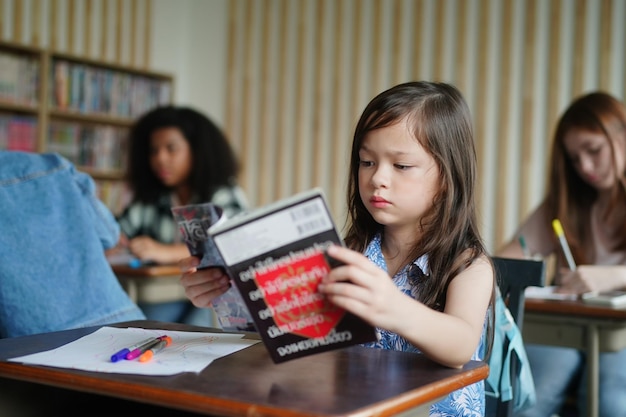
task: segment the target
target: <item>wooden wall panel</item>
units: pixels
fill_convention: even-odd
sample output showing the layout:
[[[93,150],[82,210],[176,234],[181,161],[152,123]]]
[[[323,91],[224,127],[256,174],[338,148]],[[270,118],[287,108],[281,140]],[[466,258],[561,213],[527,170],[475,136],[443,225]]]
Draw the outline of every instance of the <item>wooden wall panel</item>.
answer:
[[[554,124],[566,105],[577,95],[596,89],[604,89],[623,99],[625,87],[624,62],[612,61],[612,56],[625,46],[624,30],[615,30],[609,17],[618,11],[624,11],[624,0],[503,0],[336,0],[305,0],[293,2],[283,0],[272,4],[258,23],[262,26],[278,26],[281,36],[272,38],[279,53],[267,53],[273,46],[262,46],[260,55],[249,55],[243,66],[265,68],[256,72],[229,70],[228,86],[243,85],[244,107],[233,106],[233,98],[227,96],[226,130],[243,134],[237,142],[248,170],[242,181],[253,202],[260,205],[319,184],[324,188],[337,221],[342,225],[345,215],[345,189],[352,132],[362,108],[376,94],[394,84],[412,79],[442,80],[457,85],[465,95],[474,118],[479,171],[478,205],[484,237],[490,249],[495,249],[511,236],[519,223],[539,202],[544,192],[546,169]],[[256,2],[248,0],[234,0],[231,9],[229,39],[232,48],[252,42],[250,16]],[[273,111],[264,110],[259,120],[252,118],[245,106],[263,107],[269,94],[275,98]],[[276,147],[270,157],[249,152],[256,139],[265,147]],[[272,68],[280,75],[268,81],[264,60],[273,60]],[[252,130],[273,132],[276,137],[255,138]],[[255,95],[246,90],[265,83],[263,95]],[[285,46],[285,38],[298,46],[292,50]],[[265,129],[269,123],[277,124],[277,128]],[[262,164],[252,161],[262,157]],[[230,57],[228,67],[235,65]]]
[[[0,13],[0,40],[44,48],[57,52],[145,69],[149,67],[150,56],[151,0],[0,0],[0,11],[11,10],[11,15]],[[144,28],[144,32],[140,38],[137,28]],[[10,28],[10,34],[6,35],[5,27]]]

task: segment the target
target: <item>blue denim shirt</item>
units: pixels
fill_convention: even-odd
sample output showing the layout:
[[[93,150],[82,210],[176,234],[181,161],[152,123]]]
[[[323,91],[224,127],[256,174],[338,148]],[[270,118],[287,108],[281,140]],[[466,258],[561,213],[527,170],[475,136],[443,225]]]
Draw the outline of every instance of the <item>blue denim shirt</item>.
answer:
[[[0,337],[9,337],[145,318],[143,313],[130,299],[118,282],[105,257],[104,250],[115,245],[119,235],[119,228],[111,212],[95,197],[95,184],[89,175],[78,172],[70,162],[55,154],[39,154],[5,151],[0,152]]]

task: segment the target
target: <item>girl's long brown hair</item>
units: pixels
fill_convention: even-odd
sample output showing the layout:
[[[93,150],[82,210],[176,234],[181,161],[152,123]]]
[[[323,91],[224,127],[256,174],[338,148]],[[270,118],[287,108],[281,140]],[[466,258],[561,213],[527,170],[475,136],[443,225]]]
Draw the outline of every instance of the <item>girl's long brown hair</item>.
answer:
[[[476,156],[470,112],[460,92],[453,86],[443,83],[421,81],[400,84],[376,96],[365,108],[355,129],[351,153],[350,170],[347,194],[349,219],[347,224],[346,243],[349,247],[362,252],[368,243],[383,228],[368,212],[360,197],[358,187],[359,151],[365,136],[370,131],[391,125],[407,117],[412,124],[414,137],[435,158],[440,174],[439,190],[434,199],[432,208],[416,227],[416,235],[419,227],[423,232],[422,237],[414,246],[411,254],[406,260],[407,264],[423,254],[428,254],[429,276],[422,281],[418,300],[435,310],[442,311],[446,301],[446,293],[451,280],[480,256],[486,253],[477,225],[475,202]]]
[[[606,136],[613,155],[612,162],[615,169],[615,154],[617,150],[615,144],[616,140],[622,140],[626,130],[626,110],[622,102],[605,92],[594,92],[580,97],[571,103],[560,119],[557,125],[552,146],[547,192],[545,201],[549,215],[548,222],[555,218],[560,219],[576,262],[582,264],[591,262],[587,255],[593,252],[593,241],[591,233],[591,208],[597,197],[597,191],[580,177],[567,153],[564,142],[568,132],[574,128],[602,134]],[[617,206],[618,202],[626,200],[625,173],[614,170],[616,178],[615,185],[611,192],[611,200],[607,217]],[[626,249],[626,222],[613,232],[618,242],[616,249]],[[551,224],[547,224],[548,231],[552,228]],[[618,139],[619,134],[622,138]]]

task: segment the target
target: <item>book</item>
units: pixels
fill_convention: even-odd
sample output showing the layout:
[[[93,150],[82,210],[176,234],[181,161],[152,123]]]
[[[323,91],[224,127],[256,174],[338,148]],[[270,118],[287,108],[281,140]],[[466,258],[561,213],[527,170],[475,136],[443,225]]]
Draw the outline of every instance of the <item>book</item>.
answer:
[[[235,284],[230,292],[213,301],[218,320],[228,320],[246,313],[236,312],[234,308],[245,308],[252,323],[268,350],[273,361],[277,363],[338,348],[376,340],[376,329],[362,319],[330,303],[317,289],[318,284],[336,263],[324,253],[330,245],[344,245],[333,221],[324,196],[318,187],[249,212],[238,215],[230,219],[216,221],[208,229],[201,266],[222,266]]]
[[[593,292],[587,293],[582,295],[583,302],[590,304],[604,306],[615,307],[626,306],[626,290],[613,290],[611,291],[597,292]]]

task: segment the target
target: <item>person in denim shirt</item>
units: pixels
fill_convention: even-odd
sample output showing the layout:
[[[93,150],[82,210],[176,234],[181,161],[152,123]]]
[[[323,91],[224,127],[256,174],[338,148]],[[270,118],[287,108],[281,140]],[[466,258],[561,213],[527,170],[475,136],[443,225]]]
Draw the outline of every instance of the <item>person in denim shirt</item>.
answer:
[[[78,172],[69,161],[56,154],[38,154],[0,150],[0,231],[0,337],[4,338],[146,318],[131,300],[120,285],[107,261],[104,250],[115,245],[119,237],[119,227],[112,214],[95,195],[95,184],[89,175]]]

